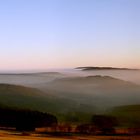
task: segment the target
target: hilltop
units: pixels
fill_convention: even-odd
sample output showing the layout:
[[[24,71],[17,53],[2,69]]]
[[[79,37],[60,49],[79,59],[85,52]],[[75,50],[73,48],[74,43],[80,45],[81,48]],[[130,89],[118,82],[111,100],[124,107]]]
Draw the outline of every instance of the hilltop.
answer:
[[[97,70],[140,70],[138,69],[133,69],[127,68],[123,68],[109,67],[95,67],[89,66],[87,67],[78,67],[75,69],[79,69],[84,71]]]

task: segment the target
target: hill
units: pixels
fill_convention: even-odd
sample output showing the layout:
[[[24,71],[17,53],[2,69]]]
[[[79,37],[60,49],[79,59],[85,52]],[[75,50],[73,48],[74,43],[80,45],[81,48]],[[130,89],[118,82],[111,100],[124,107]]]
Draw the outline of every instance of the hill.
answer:
[[[87,120],[91,114],[98,113],[102,113],[108,109],[116,106],[120,106],[132,104],[140,104],[140,86],[133,83],[122,80],[108,76],[104,76],[96,75],[97,76],[75,77],[60,78],[50,81],[52,82],[41,83],[41,86],[38,86],[38,89],[15,85],[5,84],[0,84],[0,103],[5,105],[19,108],[37,110],[43,112],[47,112],[56,115],[61,120],[73,120],[71,121],[81,120],[79,121]],[[83,120],[81,118],[81,116],[85,116]]]
[[[79,104],[76,102],[72,100],[66,98],[62,98],[45,93],[39,90],[34,88],[30,88],[22,86],[5,84],[0,84],[0,105],[3,105],[11,108],[24,109],[38,110],[38,111],[51,113],[53,114],[57,114],[57,117],[59,117],[64,120],[65,116],[60,114],[67,114],[68,112],[77,111],[88,112],[86,111],[94,112],[91,110],[93,110],[91,106],[87,106],[86,104]]]
[[[140,70],[138,69],[133,69],[127,68],[123,68],[109,67],[78,67],[75,69],[80,69],[84,71],[95,70]]]
[[[140,116],[140,104],[136,105],[133,105],[119,106],[112,109],[109,114],[116,117],[119,121],[122,126],[137,127],[139,127],[140,125],[140,118],[139,120]]]
[[[140,86],[123,80],[118,79],[108,76],[102,76],[99,75],[95,76],[79,77],[67,78],[63,78],[55,80],[48,84],[46,84],[42,90],[48,89],[57,95],[67,98],[75,100],[76,102],[83,103],[91,105],[96,105],[96,107],[104,108],[121,105],[136,104],[140,102]]]

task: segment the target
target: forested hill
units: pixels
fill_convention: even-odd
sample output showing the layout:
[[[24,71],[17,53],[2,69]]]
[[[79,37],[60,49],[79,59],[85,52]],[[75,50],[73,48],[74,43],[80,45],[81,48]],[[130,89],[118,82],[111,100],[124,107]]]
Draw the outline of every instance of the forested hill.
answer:
[[[81,111],[92,110],[92,107],[85,104],[80,104],[75,101],[70,99],[64,98],[58,96],[54,96],[50,94],[45,92],[45,93],[37,89],[33,88],[26,87],[22,86],[5,84],[0,84],[0,104],[4,105],[8,107],[12,107],[22,109],[26,109],[37,110],[43,112],[49,112],[54,114],[59,113],[66,113],[74,110]]]
[[[12,127],[17,129],[15,130],[26,131],[31,131],[35,130],[36,127],[41,127],[50,126],[54,124],[57,124],[57,118],[53,115],[47,113],[43,113],[38,111],[18,109],[10,107],[5,107],[7,106],[0,105],[0,126],[3,127]]]

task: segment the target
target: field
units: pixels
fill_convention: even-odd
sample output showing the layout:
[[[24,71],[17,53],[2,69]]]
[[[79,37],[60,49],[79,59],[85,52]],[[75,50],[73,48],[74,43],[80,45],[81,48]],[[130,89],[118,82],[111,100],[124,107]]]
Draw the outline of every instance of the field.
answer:
[[[37,134],[31,134],[27,133],[29,134],[23,133],[25,134],[20,133],[4,131],[0,131],[0,140],[140,140],[140,136],[77,136],[61,137],[55,137],[45,136]]]

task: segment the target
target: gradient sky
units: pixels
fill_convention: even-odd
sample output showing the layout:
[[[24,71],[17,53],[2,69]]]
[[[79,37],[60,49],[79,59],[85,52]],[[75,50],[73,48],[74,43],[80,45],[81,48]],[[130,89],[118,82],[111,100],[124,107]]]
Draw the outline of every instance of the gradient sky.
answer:
[[[121,67],[140,68],[140,0],[0,0],[0,70],[5,70],[38,69],[75,67],[80,66],[108,66]]]

